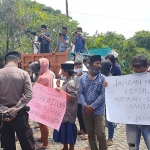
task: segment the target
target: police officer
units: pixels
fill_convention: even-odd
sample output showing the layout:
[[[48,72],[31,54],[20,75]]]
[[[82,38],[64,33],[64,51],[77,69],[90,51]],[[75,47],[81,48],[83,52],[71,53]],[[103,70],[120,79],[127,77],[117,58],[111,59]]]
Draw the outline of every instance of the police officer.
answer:
[[[4,114],[5,118],[3,120],[3,125],[1,129],[1,147],[5,150],[16,150],[15,139],[15,131],[18,137],[22,150],[35,150],[35,144],[32,130],[29,125],[28,121],[27,104],[31,99],[32,98],[31,81],[29,76],[27,72],[20,69],[19,68],[21,61],[21,55],[19,52],[15,51],[10,51],[12,52],[7,53],[5,57],[5,67],[2,69],[0,69],[0,111]]]

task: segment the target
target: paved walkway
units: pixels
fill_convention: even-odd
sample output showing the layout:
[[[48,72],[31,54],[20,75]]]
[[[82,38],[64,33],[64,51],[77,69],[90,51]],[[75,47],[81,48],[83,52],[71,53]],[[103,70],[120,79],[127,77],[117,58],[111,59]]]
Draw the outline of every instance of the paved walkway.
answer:
[[[127,145],[125,131],[125,125],[121,125],[120,127],[115,129],[114,141],[113,146],[111,146],[107,149],[110,150],[128,150]],[[89,149],[88,140],[83,141],[79,135],[77,138],[76,146],[75,144],[75,150],[91,150]],[[51,128],[50,130],[49,139],[50,149],[48,150],[61,150],[62,146],[62,144],[56,143],[53,141],[52,134],[53,130]],[[141,139],[140,150],[147,150],[147,149],[143,140],[143,138]],[[36,138],[38,135],[40,138],[40,134],[39,129],[37,129],[35,130],[34,131]],[[18,141],[17,144],[17,150],[21,150],[19,143]],[[30,122],[32,128],[35,124],[35,122],[31,122],[33,121]],[[106,129],[106,134],[107,132],[107,127]],[[77,125],[78,127],[78,123],[77,121]],[[41,143],[36,143],[39,144]]]

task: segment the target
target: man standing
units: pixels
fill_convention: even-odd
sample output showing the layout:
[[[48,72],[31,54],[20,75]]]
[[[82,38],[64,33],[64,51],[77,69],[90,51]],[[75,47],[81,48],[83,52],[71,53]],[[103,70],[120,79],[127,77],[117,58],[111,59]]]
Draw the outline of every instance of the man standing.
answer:
[[[77,117],[79,122],[80,130],[78,133],[78,135],[83,135],[81,139],[83,140],[87,140],[88,139],[88,135],[86,134],[86,130],[84,121],[83,116],[82,105],[79,97],[77,94],[78,106]],[[77,91],[79,89],[80,81],[80,77],[84,74],[83,69],[83,62],[78,60],[74,62],[74,69],[75,69],[77,73],[74,77],[74,79]]]
[[[40,44],[40,53],[50,53],[50,44],[51,38],[49,33],[47,33],[47,26],[46,25],[42,25],[41,28],[41,36],[38,37],[38,41]]]
[[[86,35],[82,34],[82,28],[80,27],[78,27],[75,33],[73,43],[75,46],[74,52],[84,53],[84,51],[86,49],[86,52],[87,50],[87,54],[88,52],[87,48],[86,48],[85,49],[85,43],[87,38],[86,39]]]
[[[84,119],[87,132],[89,139],[91,150],[98,150],[98,148],[96,142],[96,135],[99,143],[99,150],[107,150],[107,146],[105,132],[105,116],[104,118],[105,110],[105,89],[103,85],[104,81],[104,78],[100,73],[101,56],[97,55],[90,57],[90,68],[89,72],[81,76],[80,80],[79,91],[78,90],[79,95],[84,111]]]
[[[33,43],[34,53],[35,54],[37,54],[39,51],[39,45],[37,44],[38,40],[38,37],[36,36],[36,32],[31,32],[32,39],[31,42]]]
[[[112,65],[110,72],[112,76],[121,76],[122,75],[122,71],[120,66],[117,60],[113,54],[108,54],[105,59],[111,61]],[[112,122],[107,121],[108,125],[108,131],[111,131],[107,133],[109,133],[108,138],[107,144],[108,146],[112,146],[113,145],[113,141],[114,133],[115,124]]]
[[[55,49],[54,54],[56,51],[61,52],[65,52],[67,50],[69,42],[69,37],[67,35],[67,28],[65,27],[62,28],[62,33],[59,33],[59,37],[57,47]]]
[[[112,64],[111,73],[113,76],[118,76],[122,75],[122,73],[121,68],[116,59],[114,55],[112,54],[108,54],[105,59],[108,60],[110,60]]]
[[[12,52],[7,53],[5,57],[5,67],[2,69],[0,69],[0,111],[4,114],[5,118],[3,120],[3,126],[1,129],[1,147],[5,149],[6,150],[16,150],[15,139],[15,131],[18,137],[22,150],[34,150],[35,148],[35,144],[33,136],[33,132],[28,123],[28,113],[25,111],[29,111],[29,108],[25,105],[31,100],[32,96],[32,92],[31,81],[29,76],[27,72],[22,70],[18,68],[20,65],[21,59],[21,55],[19,52],[15,51],[10,51]]]

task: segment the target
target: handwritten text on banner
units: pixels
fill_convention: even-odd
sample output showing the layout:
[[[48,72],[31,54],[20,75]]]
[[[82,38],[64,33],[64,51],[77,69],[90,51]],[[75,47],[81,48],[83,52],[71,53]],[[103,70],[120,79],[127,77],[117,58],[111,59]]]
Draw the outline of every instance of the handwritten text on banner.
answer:
[[[131,124],[150,125],[150,74],[145,74],[143,75],[129,75],[113,77],[107,77],[106,80],[108,82],[108,86],[106,88],[106,92],[105,96],[106,100],[106,104],[107,120],[118,123]]]
[[[59,130],[60,126],[61,123],[65,113],[66,107],[66,97],[64,92],[60,91],[58,92],[54,89],[46,87],[40,84],[36,83],[34,86],[33,91],[33,97],[31,101],[29,102],[28,106],[30,106],[29,117],[29,118],[33,120],[41,123],[53,128],[57,130]]]

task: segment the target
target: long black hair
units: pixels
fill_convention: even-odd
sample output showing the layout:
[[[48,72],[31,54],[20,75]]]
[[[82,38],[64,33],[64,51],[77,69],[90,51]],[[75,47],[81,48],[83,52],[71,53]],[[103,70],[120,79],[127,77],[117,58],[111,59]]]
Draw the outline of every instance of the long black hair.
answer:
[[[111,61],[107,60],[103,60],[102,62],[101,73],[106,76],[109,76],[110,74],[110,72],[112,65]]]

